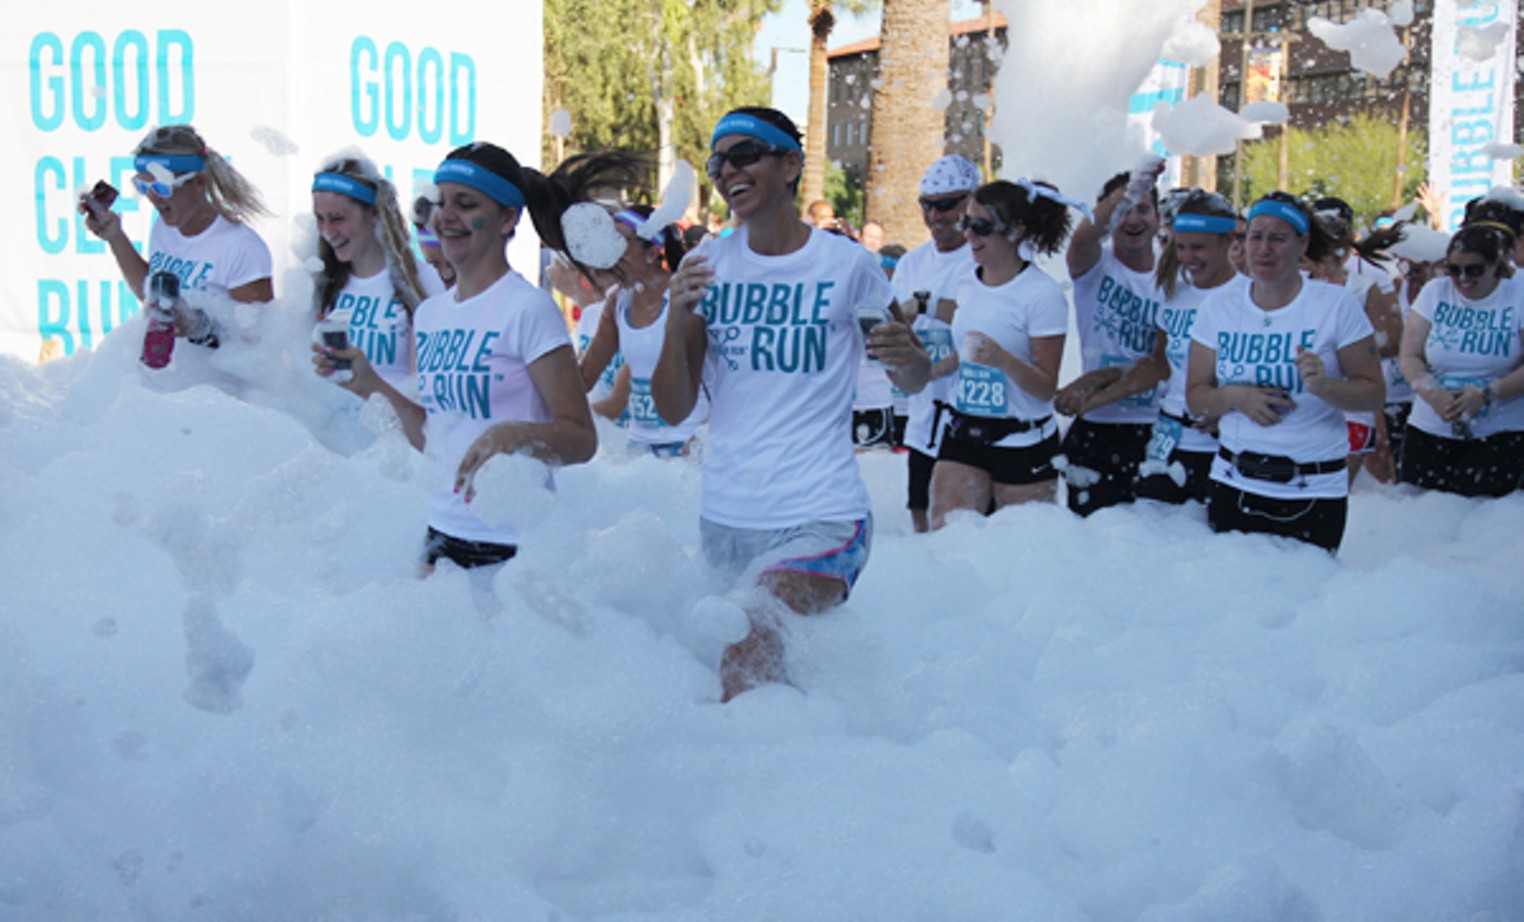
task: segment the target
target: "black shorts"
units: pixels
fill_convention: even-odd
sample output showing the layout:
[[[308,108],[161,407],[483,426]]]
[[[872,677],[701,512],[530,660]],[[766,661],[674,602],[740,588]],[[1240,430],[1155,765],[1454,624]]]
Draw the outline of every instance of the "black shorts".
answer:
[[[913,510],[928,510],[930,502],[930,483],[936,458],[911,448],[907,451],[908,471],[908,495],[907,508]]]
[[[1317,546],[1336,554],[1346,526],[1348,498],[1283,499],[1260,496],[1213,480],[1208,508],[1208,522],[1215,532],[1263,533],[1290,537]]]
[[[1180,505],[1190,500],[1205,503],[1209,501],[1211,484],[1210,473],[1215,453],[1211,451],[1203,452],[1175,449],[1171,454],[1166,472],[1140,476],[1135,483],[1135,498]],[[1184,484],[1176,483],[1171,473],[1178,462],[1184,474]]]
[[[471,541],[456,538],[430,527],[426,537],[423,560],[426,565],[434,565],[439,559],[444,558],[465,569],[498,565],[516,556],[517,547],[513,545]]]
[[[1501,497],[1519,489],[1524,475],[1524,432],[1500,432],[1480,439],[1454,439],[1440,437],[1409,425],[1404,436],[1400,466],[1400,480],[1427,489],[1445,491],[1469,497]]]
[[[894,427],[894,415],[891,407],[863,410],[854,410],[852,427],[854,444],[858,447],[867,447],[879,445],[891,446],[895,444]]]
[[[1031,446],[1005,448],[979,445],[954,437],[949,433],[944,435],[937,460],[959,463],[985,471],[999,485],[1026,485],[1055,479],[1058,474],[1052,460],[1060,448],[1056,433]]]
[[[1135,497],[1135,480],[1153,431],[1153,423],[1094,423],[1080,418],[1073,422],[1063,442],[1062,451],[1067,459],[1067,470],[1084,469],[1093,472],[1098,478],[1094,483],[1084,482],[1077,475],[1067,478],[1067,506],[1072,511],[1084,517],[1102,508],[1132,502]]]
[[[1400,468],[1402,449],[1407,429],[1407,421],[1412,408],[1412,403],[1387,403],[1383,409],[1387,433],[1387,438],[1393,463],[1398,469],[1400,481]]]

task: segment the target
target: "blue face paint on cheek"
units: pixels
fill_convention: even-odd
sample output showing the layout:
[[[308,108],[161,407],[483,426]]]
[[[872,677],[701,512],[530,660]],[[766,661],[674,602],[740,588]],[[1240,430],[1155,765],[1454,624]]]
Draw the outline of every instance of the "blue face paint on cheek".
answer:
[[[477,231],[484,230],[487,226],[487,220],[481,216],[474,216],[470,222],[472,229]]]

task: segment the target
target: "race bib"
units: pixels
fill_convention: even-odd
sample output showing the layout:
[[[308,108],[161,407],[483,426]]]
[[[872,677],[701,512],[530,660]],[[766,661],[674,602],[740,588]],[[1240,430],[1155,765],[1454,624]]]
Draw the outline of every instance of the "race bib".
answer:
[[[918,334],[930,359],[933,364],[946,359],[954,353],[954,349],[951,330],[947,327],[922,330]]]
[[[1476,377],[1446,374],[1440,376],[1439,381],[1441,387],[1449,391],[1459,391],[1468,387],[1474,387],[1480,390],[1485,388],[1489,383],[1487,379]],[[1484,407],[1472,418],[1477,419],[1485,418],[1490,411],[1491,407]]]
[[[1124,398],[1117,402],[1119,405],[1134,407],[1152,407],[1155,402],[1156,387],[1141,392]],[[1125,367],[1132,365],[1136,359],[1127,356],[1113,355],[1102,355],[1101,368]]]
[[[1146,451],[1146,460],[1164,463],[1168,461],[1182,438],[1183,428],[1181,421],[1161,414],[1156,419]]]
[[[957,411],[966,415],[990,417],[1004,417],[1008,415],[1008,379],[1002,371],[975,363],[965,362],[960,365],[955,404]]]
[[[638,425],[651,428],[661,428],[667,425],[657,411],[652,394],[650,379],[631,377],[630,381],[630,391],[627,411],[631,420]]]

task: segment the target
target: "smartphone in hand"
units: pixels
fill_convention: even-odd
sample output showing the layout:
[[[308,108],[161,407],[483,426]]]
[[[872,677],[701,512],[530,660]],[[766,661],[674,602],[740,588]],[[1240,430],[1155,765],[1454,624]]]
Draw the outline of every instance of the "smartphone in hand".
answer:
[[[112,206],[119,196],[119,191],[104,180],[99,180],[90,191],[81,197],[80,210],[85,213],[92,213],[98,218],[110,211]]]

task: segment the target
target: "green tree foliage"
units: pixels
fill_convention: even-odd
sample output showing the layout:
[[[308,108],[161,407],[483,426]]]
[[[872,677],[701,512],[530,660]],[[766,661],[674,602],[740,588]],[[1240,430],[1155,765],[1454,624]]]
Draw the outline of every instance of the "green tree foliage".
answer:
[[[1361,112],[1344,123],[1334,123],[1315,130],[1288,129],[1288,182],[1291,193],[1315,196],[1337,196],[1350,203],[1359,219],[1367,224],[1378,213],[1393,206],[1394,181],[1397,175],[1398,125],[1386,119]],[[1244,200],[1246,204],[1277,188],[1279,165],[1278,138],[1274,137],[1245,145]],[[1410,127],[1407,139],[1401,201],[1410,201],[1426,176],[1426,135]]]
[[[564,109],[570,114],[573,128],[564,152],[618,149],[655,156],[660,146],[662,111],[671,113],[670,133],[678,157],[692,163],[701,175],[713,123],[728,109],[743,105],[766,105],[770,94],[766,76],[751,55],[756,26],[764,14],[776,11],[783,0],[545,0],[544,163],[554,165],[558,147],[547,122],[555,110]]]
[[[865,191],[862,178],[857,171],[844,168],[836,161],[827,161],[825,165],[824,182],[824,197],[831,203],[836,214],[850,222],[854,228],[861,228],[865,199]]]

